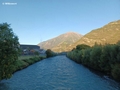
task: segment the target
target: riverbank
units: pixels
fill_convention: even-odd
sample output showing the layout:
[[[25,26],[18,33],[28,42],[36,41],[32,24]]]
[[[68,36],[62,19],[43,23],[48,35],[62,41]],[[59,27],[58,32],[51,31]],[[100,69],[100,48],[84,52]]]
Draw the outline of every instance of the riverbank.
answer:
[[[120,82],[120,76],[119,78],[120,74],[120,45],[118,44],[107,44],[103,46],[101,45],[96,45],[92,47],[87,47],[86,49],[85,45],[82,45],[77,46],[77,48],[73,50],[68,53],[67,52],[67,57],[78,63],[83,65],[89,68],[91,68],[97,71],[103,72],[104,73],[112,78],[117,81]],[[84,46],[84,48],[82,47]]]
[[[73,61],[75,61],[77,63],[82,65],[86,67],[92,72],[98,75],[103,77],[103,76],[107,78],[105,79],[110,79],[114,80],[119,83],[120,83],[120,81],[118,77],[116,77],[112,76],[112,73],[107,73],[107,72],[95,69],[94,68],[84,64],[78,62],[72,59],[68,56],[66,54],[67,57]],[[115,73],[117,76],[119,75]],[[116,72],[119,73],[119,72],[120,71]]]
[[[21,57],[17,60],[16,61],[15,68],[14,66],[13,73],[15,73],[17,71],[21,70],[28,67],[29,66],[33,64],[46,58],[47,57],[39,56],[23,56]]]

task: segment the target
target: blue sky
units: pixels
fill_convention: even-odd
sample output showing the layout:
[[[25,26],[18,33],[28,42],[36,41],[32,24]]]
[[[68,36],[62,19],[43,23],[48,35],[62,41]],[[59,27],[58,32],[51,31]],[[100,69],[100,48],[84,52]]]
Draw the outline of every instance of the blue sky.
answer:
[[[19,42],[22,44],[38,44],[39,42],[47,40],[57,36],[64,33],[71,31],[79,33],[83,35],[84,35],[94,29],[95,29],[99,28],[112,21],[120,20],[120,0],[0,0],[0,23],[6,22],[9,24],[11,24],[11,27],[16,35],[19,37]],[[9,2],[9,5],[5,3]]]

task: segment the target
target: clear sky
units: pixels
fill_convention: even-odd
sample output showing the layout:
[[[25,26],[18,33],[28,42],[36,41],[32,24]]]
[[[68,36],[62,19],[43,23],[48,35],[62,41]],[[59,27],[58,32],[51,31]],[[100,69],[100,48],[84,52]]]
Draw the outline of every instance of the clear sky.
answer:
[[[39,42],[47,40],[57,36],[64,33],[71,31],[76,32],[80,34],[84,35],[94,29],[95,29],[99,28],[112,21],[120,20],[120,0],[0,0],[0,23],[2,23],[6,22],[9,24],[11,24],[11,27],[16,35],[19,37],[19,42],[22,44],[38,44]]]

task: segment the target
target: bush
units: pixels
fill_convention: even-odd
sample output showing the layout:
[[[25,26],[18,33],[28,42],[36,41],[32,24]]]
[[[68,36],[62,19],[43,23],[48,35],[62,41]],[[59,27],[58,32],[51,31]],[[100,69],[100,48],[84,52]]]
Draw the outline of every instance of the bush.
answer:
[[[47,58],[51,57],[56,55],[54,52],[49,49],[47,49],[46,52]]]
[[[86,48],[83,52],[83,56],[82,63],[83,65],[90,66],[90,56],[91,48],[87,49]]]
[[[28,66],[29,64],[25,62],[22,60],[17,60],[15,67],[16,67],[14,71],[15,73],[16,70],[20,70]]]
[[[80,50],[90,48],[90,46],[83,44],[79,44],[81,45],[77,45],[76,48],[78,50]]]
[[[97,45],[99,46],[94,46],[90,52],[90,61],[89,65],[90,63],[89,67],[90,66],[93,68],[97,70],[101,70],[100,66],[99,66],[101,62],[100,60],[101,60],[102,46],[101,46]]]
[[[112,75],[115,80],[120,81],[120,64],[115,64],[115,65],[112,70]]]
[[[24,58],[26,59],[17,60],[13,70],[12,72],[14,73],[14,72],[25,68],[30,65],[43,59],[45,58],[41,57],[43,58],[39,57],[33,57],[28,59]]]

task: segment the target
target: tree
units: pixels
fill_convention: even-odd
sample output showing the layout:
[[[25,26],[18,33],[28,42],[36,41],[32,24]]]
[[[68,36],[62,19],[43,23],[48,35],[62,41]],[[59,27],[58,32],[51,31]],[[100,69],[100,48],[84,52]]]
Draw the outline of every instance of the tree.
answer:
[[[51,49],[47,49],[46,52],[47,58],[50,57],[54,56],[52,54],[52,53]]]
[[[90,66],[90,53],[92,49],[93,48],[88,48],[84,50],[83,49],[83,53],[82,57],[83,55],[82,60],[82,64],[88,66]]]
[[[100,61],[102,50],[102,46],[98,45],[93,47],[92,48],[92,49],[90,53],[90,66],[95,69],[98,70],[100,70],[100,66],[99,65],[101,61]]]
[[[108,73],[109,74],[111,72],[112,64],[114,64],[113,61],[114,63],[114,59],[115,55],[113,58],[113,52],[116,53],[112,50],[114,50],[113,47],[113,45],[108,44],[104,46],[102,50],[101,59],[101,63],[100,64],[101,70],[102,70]]]
[[[112,75],[115,80],[120,81],[120,64],[115,64],[112,70]]]
[[[7,79],[11,77],[13,72],[15,68],[16,61],[18,58],[19,53],[19,49],[20,45],[19,47],[18,37],[15,35],[10,27],[10,25],[6,23],[2,23],[4,24],[0,24],[0,80],[5,79],[3,78]]]
[[[90,46],[83,44],[79,44],[81,45],[77,45],[76,48],[78,50],[87,49],[85,48],[90,48]]]

